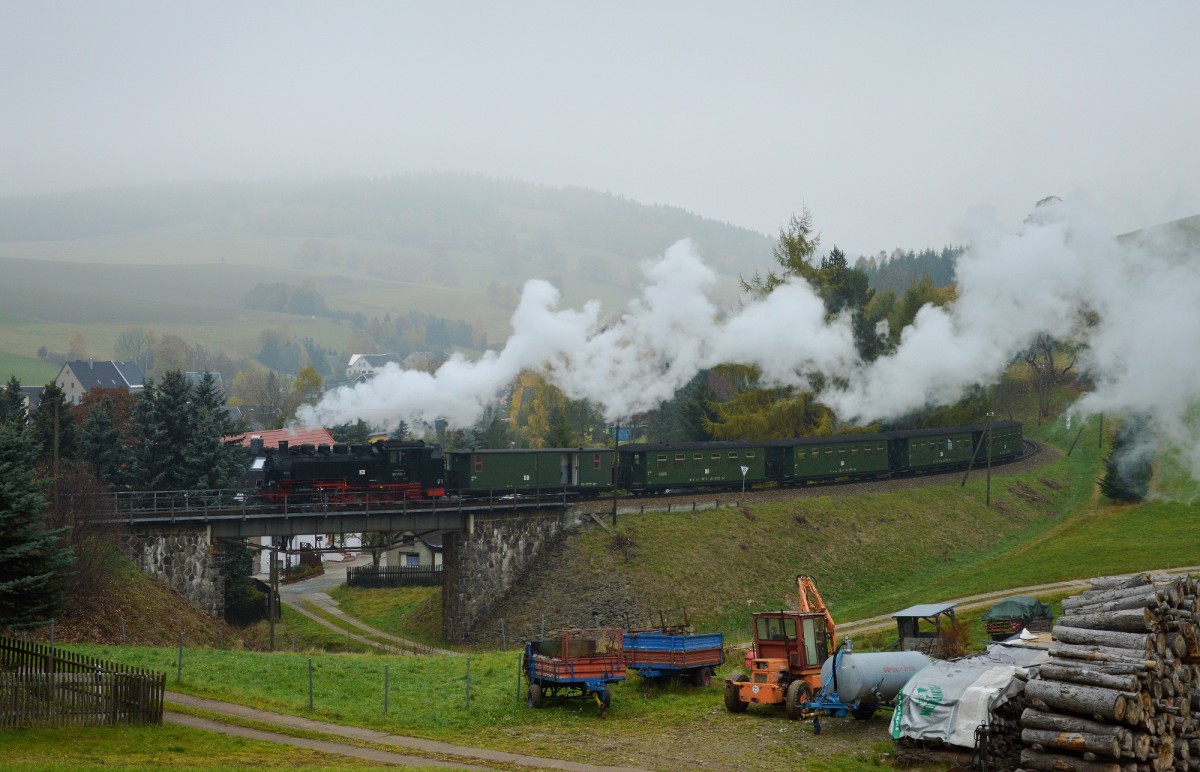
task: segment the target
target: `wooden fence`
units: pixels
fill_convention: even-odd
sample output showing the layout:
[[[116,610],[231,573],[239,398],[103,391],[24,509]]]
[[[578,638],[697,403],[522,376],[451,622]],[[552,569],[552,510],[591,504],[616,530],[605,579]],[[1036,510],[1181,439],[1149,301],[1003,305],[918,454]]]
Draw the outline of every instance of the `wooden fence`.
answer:
[[[115,725],[120,724],[162,724],[166,673],[136,668],[59,650],[49,646],[0,636],[0,728]]]
[[[375,588],[409,586],[440,586],[442,582],[442,568],[433,566],[399,567],[379,567],[368,566],[354,567],[347,568],[347,584],[351,587]]]

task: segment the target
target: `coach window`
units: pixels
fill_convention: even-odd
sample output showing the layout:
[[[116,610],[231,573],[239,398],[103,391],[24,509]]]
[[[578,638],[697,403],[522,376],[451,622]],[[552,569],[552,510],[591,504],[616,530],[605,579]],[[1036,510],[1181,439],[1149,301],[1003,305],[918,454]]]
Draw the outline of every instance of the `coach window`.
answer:
[[[595,453],[593,459],[593,470],[600,470],[602,467],[602,461],[601,454]]]
[[[703,461],[703,454],[701,453],[695,453],[693,456],[693,461]]]
[[[667,456],[664,454],[657,456],[657,461],[660,465],[667,462]]]
[[[720,461],[721,457],[720,453],[716,453],[712,453],[711,456],[711,460],[714,461]]]
[[[737,460],[738,456],[737,452],[730,452],[727,457],[731,460]]]
[[[746,460],[754,459],[756,454],[752,451],[747,451],[745,455]]]
[[[676,454],[675,457],[675,461],[677,462],[681,462],[685,460],[685,454]]]
[[[946,449],[949,450],[953,450],[953,440],[951,439],[947,439],[946,442]]]
[[[484,460],[482,456],[476,456],[474,459],[474,469],[475,473],[482,473],[484,464]]]

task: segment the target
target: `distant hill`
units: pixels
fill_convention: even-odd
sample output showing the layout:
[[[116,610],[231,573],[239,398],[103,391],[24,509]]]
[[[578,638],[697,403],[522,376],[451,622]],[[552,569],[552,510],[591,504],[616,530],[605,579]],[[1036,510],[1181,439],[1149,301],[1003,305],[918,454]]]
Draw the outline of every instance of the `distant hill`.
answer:
[[[463,175],[411,175],[372,179],[338,179],[307,182],[234,183],[198,183],[108,189],[0,200],[0,248],[8,257],[45,257],[47,242],[100,246],[108,253],[123,242],[139,253],[145,233],[157,233],[163,242],[156,263],[177,263],[180,255],[194,256],[194,249],[182,243],[177,253],[169,249],[172,232],[181,242],[196,234],[209,241],[285,242],[298,267],[377,267],[398,259],[457,262],[474,253],[496,265],[485,279],[524,273],[521,268],[547,264],[566,274],[576,269],[599,276],[604,272],[576,264],[580,258],[632,261],[655,257],[680,238],[693,238],[709,265],[731,277],[767,264],[773,238],[695,215],[676,207],[643,205],[616,195],[578,188],[553,188],[516,181]],[[236,262],[249,255],[220,255]]]
[[[716,300],[729,304],[741,295],[735,280],[769,265],[773,238],[667,206],[647,206],[610,193],[464,175],[412,175],[391,177],[250,183],[207,182],[118,188],[0,200],[0,352],[31,358],[40,347],[63,352],[74,329],[85,329],[91,355],[107,357],[120,330],[138,325],[236,355],[254,356],[261,331],[281,328],[335,352],[356,352],[374,345],[361,335],[370,320],[415,314],[466,323],[494,342],[504,341],[522,285],[531,278],[547,279],[561,290],[564,305],[575,307],[595,298],[611,313],[637,295],[644,281],[640,265],[686,237],[722,279]],[[312,288],[328,313],[276,313],[244,300],[256,290],[281,284]]]

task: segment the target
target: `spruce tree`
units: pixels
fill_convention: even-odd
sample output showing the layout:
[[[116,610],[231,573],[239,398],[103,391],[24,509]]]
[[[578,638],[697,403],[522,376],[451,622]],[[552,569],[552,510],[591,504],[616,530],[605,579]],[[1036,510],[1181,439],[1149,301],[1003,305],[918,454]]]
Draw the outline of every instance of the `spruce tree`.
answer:
[[[76,427],[64,391],[52,382],[45,386],[31,424],[34,440],[43,459],[54,459],[57,438],[57,455],[62,459],[74,457],[76,438]]]
[[[1103,494],[1112,500],[1127,503],[1136,503],[1144,500],[1148,494],[1153,471],[1152,464],[1154,452],[1145,442],[1145,418],[1134,416],[1124,421],[1114,434],[1110,450],[1104,462],[1105,471],[1100,481],[1100,487]]]
[[[47,531],[44,526],[47,503],[34,471],[36,454],[28,433],[8,424],[0,424],[0,626],[21,629],[40,626],[50,621],[65,608],[73,556],[71,550],[60,546],[60,538],[66,529]]]
[[[11,376],[8,382],[0,394],[0,423],[5,423],[20,427],[24,427],[27,418],[22,394],[20,381],[15,376]]]
[[[84,420],[79,442],[78,453],[79,457],[92,465],[96,473],[107,485],[112,486],[120,483],[126,458],[127,450],[114,421],[112,401],[106,397],[89,412]]]

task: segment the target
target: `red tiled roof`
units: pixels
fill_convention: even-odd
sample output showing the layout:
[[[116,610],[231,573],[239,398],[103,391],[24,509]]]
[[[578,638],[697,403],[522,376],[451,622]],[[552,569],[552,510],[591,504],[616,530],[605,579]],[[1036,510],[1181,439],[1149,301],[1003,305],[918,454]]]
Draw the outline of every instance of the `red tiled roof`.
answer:
[[[332,445],[335,441],[329,431],[323,428],[313,428],[309,429],[296,429],[262,430],[250,432],[225,438],[227,442],[238,441],[244,446],[249,446],[252,437],[261,437],[265,448],[272,448],[277,447],[280,440],[286,440],[293,446],[304,444],[311,444],[315,445],[324,444]]]

